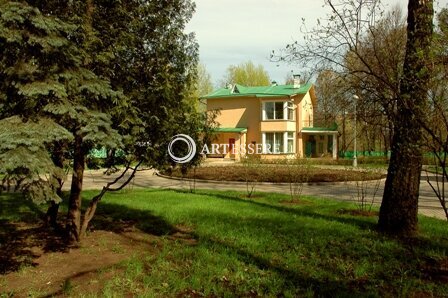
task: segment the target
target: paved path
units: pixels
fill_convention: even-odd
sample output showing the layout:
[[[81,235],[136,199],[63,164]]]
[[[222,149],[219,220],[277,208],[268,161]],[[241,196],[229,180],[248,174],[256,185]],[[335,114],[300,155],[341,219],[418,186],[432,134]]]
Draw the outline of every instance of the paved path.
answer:
[[[365,182],[355,182],[323,183],[307,184],[303,186],[302,194],[325,198],[349,201],[358,201],[358,198],[362,196],[363,189],[367,201],[374,201],[375,204],[379,204],[383,193],[384,183],[384,179],[380,180]],[[157,176],[153,170],[139,171],[133,181],[127,187],[173,189],[190,189],[192,182],[183,180],[173,179],[169,179]],[[419,213],[437,218],[446,219],[445,215],[436,196],[426,181],[426,174],[422,174],[422,180],[420,186]],[[84,189],[101,189],[108,182],[112,181],[117,174],[109,176],[103,174],[103,171],[95,170],[89,170],[85,172],[84,181]],[[231,190],[246,191],[246,184],[243,182],[196,181],[195,185],[197,189]],[[289,194],[289,184],[259,183],[255,186],[255,191],[283,193]],[[70,185],[70,180],[65,183],[64,189],[68,189]]]

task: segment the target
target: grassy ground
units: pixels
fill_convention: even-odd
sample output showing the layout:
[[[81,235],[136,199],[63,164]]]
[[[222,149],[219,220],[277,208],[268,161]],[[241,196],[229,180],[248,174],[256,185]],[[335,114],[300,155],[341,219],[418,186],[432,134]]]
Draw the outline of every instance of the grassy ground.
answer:
[[[257,194],[253,200],[246,199],[243,194],[234,192],[200,191],[194,194],[175,191],[147,189],[107,195],[100,204],[97,215],[92,225],[94,231],[106,229],[111,233],[124,233],[120,226],[124,223],[130,224],[143,233],[153,237],[144,252],[135,245],[135,252],[125,246],[110,248],[129,257],[117,264],[96,271],[92,278],[96,281],[93,294],[89,288],[91,282],[79,283],[75,280],[66,279],[60,286],[63,294],[74,296],[102,295],[108,297],[138,296],[145,297],[187,296],[192,297],[224,297],[245,296],[254,297],[331,296],[442,297],[448,295],[447,271],[448,237],[447,223],[439,220],[420,217],[421,230],[419,238],[407,243],[385,237],[375,232],[376,217],[353,216],[351,211],[355,206],[347,203],[309,198],[305,198],[297,202],[290,202],[288,196],[276,194]],[[36,220],[31,205],[23,205],[16,196],[2,195],[0,201],[1,238],[4,246],[7,233],[3,224],[23,221],[32,222]],[[0,291],[6,297],[8,293],[8,275],[2,279],[0,274]],[[59,262],[67,262],[63,255],[70,256],[73,252],[63,254]],[[83,194],[90,198],[96,192],[90,191]],[[26,269],[21,276],[26,277]]]
[[[236,165],[216,166],[209,166],[199,167],[194,170],[190,169],[185,175],[178,168],[170,172],[164,172],[163,174],[175,177],[180,177],[222,181],[239,181],[260,182],[287,183],[291,181],[296,183],[301,182],[337,182],[350,181],[371,180],[384,178],[385,174],[381,171],[377,170],[366,170],[336,169],[322,168],[318,166],[314,166],[309,164],[294,165],[274,164],[234,164]]]

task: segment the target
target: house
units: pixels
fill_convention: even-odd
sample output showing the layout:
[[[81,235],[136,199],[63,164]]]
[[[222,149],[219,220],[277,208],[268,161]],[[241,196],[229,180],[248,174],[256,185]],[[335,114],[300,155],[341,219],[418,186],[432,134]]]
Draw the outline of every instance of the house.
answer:
[[[294,156],[305,157],[311,157],[332,156],[335,160],[337,156],[337,131],[336,127],[331,128],[313,127],[313,118],[316,105],[316,96],[313,84],[299,84],[297,79],[293,85],[278,85],[274,83],[270,86],[248,87],[236,84],[219,89],[201,98],[206,99],[207,111],[220,110],[216,120],[220,127],[215,130],[216,136],[214,143],[219,144],[228,144],[226,150],[221,150],[220,154],[209,154],[210,157],[217,156],[238,160],[246,154],[257,153],[264,158],[282,158]]]

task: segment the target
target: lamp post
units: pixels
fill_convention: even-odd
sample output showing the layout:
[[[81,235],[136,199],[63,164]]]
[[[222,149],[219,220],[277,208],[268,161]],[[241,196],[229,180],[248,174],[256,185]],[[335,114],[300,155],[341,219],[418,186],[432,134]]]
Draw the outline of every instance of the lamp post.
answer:
[[[356,95],[353,95],[354,103],[354,150],[353,163],[353,167],[357,167],[357,102],[359,99],[360,98]]]

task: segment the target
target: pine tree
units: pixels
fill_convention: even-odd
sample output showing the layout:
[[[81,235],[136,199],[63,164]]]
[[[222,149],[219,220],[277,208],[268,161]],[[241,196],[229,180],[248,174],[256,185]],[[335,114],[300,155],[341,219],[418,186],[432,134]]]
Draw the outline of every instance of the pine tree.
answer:
[[[71,158],[73,166],[67,223],[68,236],[71,241],[79,241],[81,236],[81,226],[86,227],[90,218],[81,225],[81,195],[86,156],[94,146],[123,149],[128,156],[155,167],[160,167],[167,163],[166,145],[174,134],[188,132],[198,137],[203,121],[191,101],[192,84],[196,78],[197,46],[193,35],[184,33],[185,25],[194,11],[194,4],[187,0],[163,1],[66,1],[49,1],[0,2],[0,125],[13,120],[23,122],[15,129],[27,131],[26,125],[47,122],[54,132],[49,135],[34,134],[41,152],[46,152],[46,167],[41,167],[38,175],[55,173],[52,182],[61,180],[53,168],[62,166],[64,158]],[[14,154],[11,146],[0,146],[0,163],[2,154]],[[6,143],[14,143],[6,128],[6,132],[0,135]],[[27,149],[26,133],[16,133],[14,137],[24,136],[20,146]],[[60,195],[56,189],[51,196],[42,193],[41,198],[48,200]],[[89,206],[89,215],[94,210],[99,199],[94,198]],[[22,160],[31,160],[37,156],[35,151],[28,150],[29,157]],[[150,144],[150,146],[135,146],[140,143]],[[62,145],[63,150],[57,148]]]
[[[25,2],[16,2],[2,1],[0,8],[1,75],[0,90],[2,107],[0,125],[8,128],[8,117],[16,116],[25,124],[16,126],[15,138],[11,138],[6,134],[2,142],[11,144],[19,141],[22,154],[30,154],[27,158],[22,155],[23,159],[41,164],[39,172],[26,172],[27,176],[25,181],[34,181],[43,174],[54,173],[53,166],[45,157],[46,163],[42,165],[43,148],[52,141],[60,141],[69,134],[72,140],[70,145],[74,158],[74,176],[70,198],[71,206],[80,207],[84,158],[93,144],[99,145],[116,146],[120,143],[120,135],[111,128],[110,116],[104,112],[116,103],[120,94],[112,90],[109,81],[98,76],[88,68],[89,55],[85,48],[85,31],[79,28],[81,18],[67,17],[62,14],[43,13],[40,9]],[[30,128],[45,120],[50,122],[47,127],[55,130],[49,133],[53,138],[47,138],[41,134],[35,134],[35,144],[39,141],[40,155],[31,149],[31,144],[26,139]],[[79,240],[78,234],[80,217],[78,212],[69,213],[67,225],[74,240]],[[44,192],[37,191],[35,187],[23,186],[28,191],[33,190],[32,196],[37,199],[56,200],[56,191],[50,197]],[[9,150],[7,146],[1,153],[5,163],[6,157],[18,152]],[[55,139],[58,131],[61,137]],[[3,163],[1,169],[7,169]],[[36,167],[30,164],[30,168]]]

